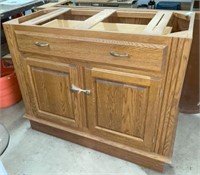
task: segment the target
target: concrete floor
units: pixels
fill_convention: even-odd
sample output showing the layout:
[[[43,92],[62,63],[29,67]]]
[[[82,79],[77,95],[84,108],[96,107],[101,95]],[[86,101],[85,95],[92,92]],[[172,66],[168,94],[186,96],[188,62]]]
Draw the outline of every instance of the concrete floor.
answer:
[[[9,129],[11,136],[11,140],[8,148],[1,158],[2,161],[9,175],[112,175],[160,175],[162,174],[139,166],[135,164],[95,151],[60,139],[32,130],[30,127],[29,121],[21,117],[24,115],[24,106],[22,101],[17,104],[7,109],[0,109],[0,122],[4,123]],[[173,167],[168,166],[163,174],[164,175],[200,175],[200,114],[196,115],[190,115],[180,114],[174,151],[173,162]]]

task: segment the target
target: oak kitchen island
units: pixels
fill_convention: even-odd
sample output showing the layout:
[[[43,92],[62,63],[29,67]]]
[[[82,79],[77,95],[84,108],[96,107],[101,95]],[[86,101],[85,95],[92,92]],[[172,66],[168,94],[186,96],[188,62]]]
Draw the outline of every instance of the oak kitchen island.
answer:
[[[26,110],[25,117],[30,120],[32,128],[103,152],[138,164],[161,172],[165,164],[171,163],[171,159],[177,121],[178,105],[188,60],[192,39],[195,13],[189,12],[156,11],[92,8],[54,8],[44,10],[4,23],[4,27],[10,50],[21,89]]]

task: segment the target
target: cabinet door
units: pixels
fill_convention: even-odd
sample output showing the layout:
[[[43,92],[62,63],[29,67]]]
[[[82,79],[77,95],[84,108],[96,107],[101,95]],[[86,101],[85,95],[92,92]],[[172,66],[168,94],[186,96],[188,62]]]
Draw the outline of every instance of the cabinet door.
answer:
[[[66,64],[47,61],[36,59],[29,58],[26,60],[27,76],[27,80],[28,78],[27,84],[30,91],[30,95],[32,99],[32,104],[35,116],[46,120],[61,124],[73,126],[81,126],[80,117],[80,100],[76,93],[71,93],[71,88],[72,84],[79,85],[77,71],[77,67]]]
[[[157,118],[159,98],[159,91],[160,81],[151,79],[151,77],[138,75],[134,74],[108,70],[95,68],[85,70],[86,88],[87,89],[91,90],[91,95],[87,95],[87,117],[89,130],[96,135],[119,143],[138,148],[145,150],[152,150],[154,135],[156,120]]]

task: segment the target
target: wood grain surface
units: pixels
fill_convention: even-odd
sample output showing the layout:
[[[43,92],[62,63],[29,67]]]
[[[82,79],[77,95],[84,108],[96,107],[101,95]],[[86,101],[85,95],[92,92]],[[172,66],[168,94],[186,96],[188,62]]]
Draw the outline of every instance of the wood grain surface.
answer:
[[[87,105],[88,125],[92,132],[101,137],[131,146],[137,147],[141,149],[148,150],[152,149],[154,129],[153,127],[155,120],[151,120],[157,117],[153,110],[153,109],[157,109],[157,100],[159,100],[156,94],[159,94],[159,81],[154,81],[149,77],[141,76],[119,72],[101,69],[93,68],[91,70],[87,68],[85,72],[86,84],[86,89],[91,89],[93,93],[89,96],[87,96]],[[147,104],[152,104],[151,106]]]
[[[92,38],[81,37],[65,36],[64,35],[59,37],[53,36],[44,36],[43,33],[18,32],[17,32],[16,33],[19,50],[23,52],[29,52],[47,55],[61,56],[66,55],[71,58],[84,60],[87,61],[104,62],[102,63],[112,64],[129,67],[133,67],[137,69],[145,69],[152,70],[157,72],[161,72],[163,67],[164,58],[164,54],[166,47],[163,45],[148,44],[142,43],[123,41]],[[124,57],[119,58],[115,57],[109,53],[114,52],[118,54],[128,54],[128,57]],[[39,47],[35,45],[36,42],[47,43],[49,44],[49,47]]]

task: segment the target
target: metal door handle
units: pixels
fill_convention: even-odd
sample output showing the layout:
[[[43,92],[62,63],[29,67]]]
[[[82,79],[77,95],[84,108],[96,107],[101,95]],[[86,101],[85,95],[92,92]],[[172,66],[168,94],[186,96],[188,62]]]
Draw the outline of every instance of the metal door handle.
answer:
[[[115,57],[129,57],[129,54],[128,53],[124,53],[122,54],[116,53],[112,51],[111,50],[110,55],[111,55]]]
[[[71,91],[74,92],[78,92],[78,93],[82,92],[87,95],[90,95],[91,94],[91,90],[85,90],[78,87],[73,84],[72,85]]]
[[[36,42],[35,41],[35,45],[39,47],[49,47],[49,44],[48,43]]]

